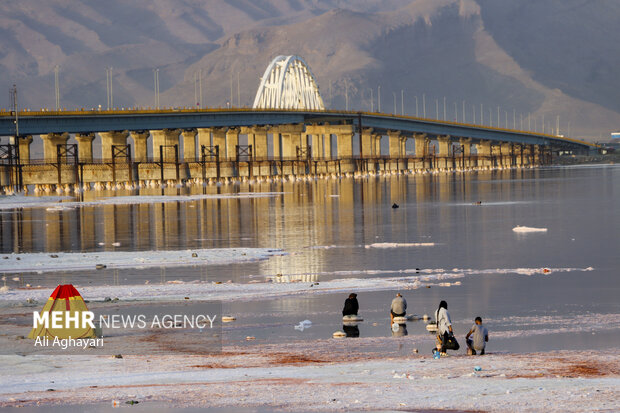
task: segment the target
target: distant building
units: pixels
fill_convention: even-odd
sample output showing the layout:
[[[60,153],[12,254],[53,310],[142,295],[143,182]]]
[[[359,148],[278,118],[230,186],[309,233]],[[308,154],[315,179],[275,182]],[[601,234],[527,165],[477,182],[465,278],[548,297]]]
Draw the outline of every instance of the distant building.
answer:
[[[611,152],[616,152],[620,151],[620,132],[613,132],[615,133],[611,133],[611,139],[610,143],[606,145],[607,149]]]

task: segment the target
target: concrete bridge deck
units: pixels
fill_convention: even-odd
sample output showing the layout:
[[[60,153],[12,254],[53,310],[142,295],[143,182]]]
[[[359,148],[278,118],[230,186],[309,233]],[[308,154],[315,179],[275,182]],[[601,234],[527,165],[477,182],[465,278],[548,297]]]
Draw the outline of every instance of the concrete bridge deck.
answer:
[[[550,162],[552,151],[586,151],[594,146],[586,142],[552,135],[435,120],[375,113],[338,111],[223,109],[170,109],[164,110],[79,111],[41,112],[19,112],[19,137],[16,144],[0,145],[0,186],[52,185],[124,181],[214,179],[260,176],[348,173],[372,171],[487,168],[532,166]],[[14,114],[0,111],[0,135],[10,136],[15,134]],[[31,159],[30,146],[37,134],[43,143],[43,159]],[[97,133],[101,138],[101,156],[94,157],[93,142]],[[69,144],[70,135],[74,135],[77,144]],[[241,135],[248,137],[242,146]]]
[[[20,111],[19,116],[19,127],[20,135],[30,135],[56,133],[85,133],[115,131],[178,129],[217,127],[264,126],[272,126],[296,124],[348,124],[357,123],[360,117],[364,128],[373,128],[376,132],[399,131],[406,134],[421,133],[438,136],[445,136],[502,142],[551,146],[561,148],[589,149],[595,145],[584,141],[547,134],[461,123],[379,113],[336,111],[278,110],[262,110],[237,108],[238,109],[181,109],[147,110],[81,111],[39,111]],[[16,132],[11,112],[0,112],[0,136],[11,136]]]

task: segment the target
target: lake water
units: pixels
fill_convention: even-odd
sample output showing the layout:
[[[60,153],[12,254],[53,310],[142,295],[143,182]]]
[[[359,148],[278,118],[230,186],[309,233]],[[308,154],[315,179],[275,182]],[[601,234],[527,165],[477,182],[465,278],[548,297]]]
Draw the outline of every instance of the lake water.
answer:
[[[54,286],[59,283],[132,285],[173,280],[232,281],[236,283],[248,283],[277,275],[301,276],[321,282],[345,278],[419,277],[425,274],[464,274],[463,278],[428,281],[430,287],[403,291],[411,313],[432,315],[441,299],[447,300],[458,339],[466,333],[476,315],[482,317],[490,331],[489,351],[540,351],[557,349],[618,347],[620,336],[620,212],[620,165],[564,167],[455,174],[407,175],[379,178],[229,185],[221,187],[166,189],[165,196],[196,195],[194,199],[160,203],[161,190],[148,189],[137,193],[85,193],[82,205],[66,198],[63,209],[46,204],[20,209],[0,205],[0,249],[1,253],[135,251],[211,248],[278,248],[287,254],[261,261],[217,266],[51,272],[7,274],[7,285]],[[246,335],[267,343],[328,338],[332,332],[343,328],[340,313],[346,293],[310,294],[263,300],[231,300],[224,303],[225,312],[236,314],[238,321],[224,326],[225,344],[246,345]],[[389,305],[396,290],[361,292],[358,297],[364,321],[357,326],[361,337],[390,336]],[[426,352],[433,343],[422,322],[407,323],[407,337],[395,338],[393,351],[410,352],[413,345]],[[519,234],[511,230],[518,225],[547,228],[547,232]],[[293,326],[308,318],[313,326],[300,332]],[[94,201],[115,195],[114,201],[96,205]],[[542,268],[552,269],[549,274],[540,273]],[[440,286],[446,280],[453,285]]]

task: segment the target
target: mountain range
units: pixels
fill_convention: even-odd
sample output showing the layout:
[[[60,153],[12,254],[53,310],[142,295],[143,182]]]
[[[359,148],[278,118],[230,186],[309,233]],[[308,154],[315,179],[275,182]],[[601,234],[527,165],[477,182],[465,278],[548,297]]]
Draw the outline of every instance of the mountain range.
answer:
[[[0,3],[0,91],[18,85],[21,108],[55,108],[54,68],[58,66],[61,108],[95,108],[107,105],[106,68],[112,68],[114,107],[154,107],[154,68],[159,70],[162,107],[202,107],[251,106],[264,69],[276,55],[301,55],[313,70],[327,108],[358,110],[371,110],[415,115],[428,117],[471,122],[490,122],[495,126],[542,130],[543,118],[545,131],[593,140],[608,140],[610,132],[620,129],[620,32],[616,26],[620,16],[620,2],[599,0],[151,0],[108,0],[100,2],[81,0],[24,0]],[[199,95],[198,78],[202,86],[202,99]],[[8,99],[0,107],[9,107]]]

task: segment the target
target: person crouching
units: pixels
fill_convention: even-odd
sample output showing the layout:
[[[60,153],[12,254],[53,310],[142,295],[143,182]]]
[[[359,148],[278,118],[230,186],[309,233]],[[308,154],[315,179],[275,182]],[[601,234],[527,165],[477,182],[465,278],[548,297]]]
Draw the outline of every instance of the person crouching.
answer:
[[[479,316],[475,318],[475,323],[467,334],[466,337],[466,342],[468,349],[468,355],[476,355],[478,351],[480,355],[484,355],[485,353],[486,342],[488,342],[488,331],[486,327],[482,325],[482,320]],[[473,336],[473,339],[470,339],[470,336]]]

